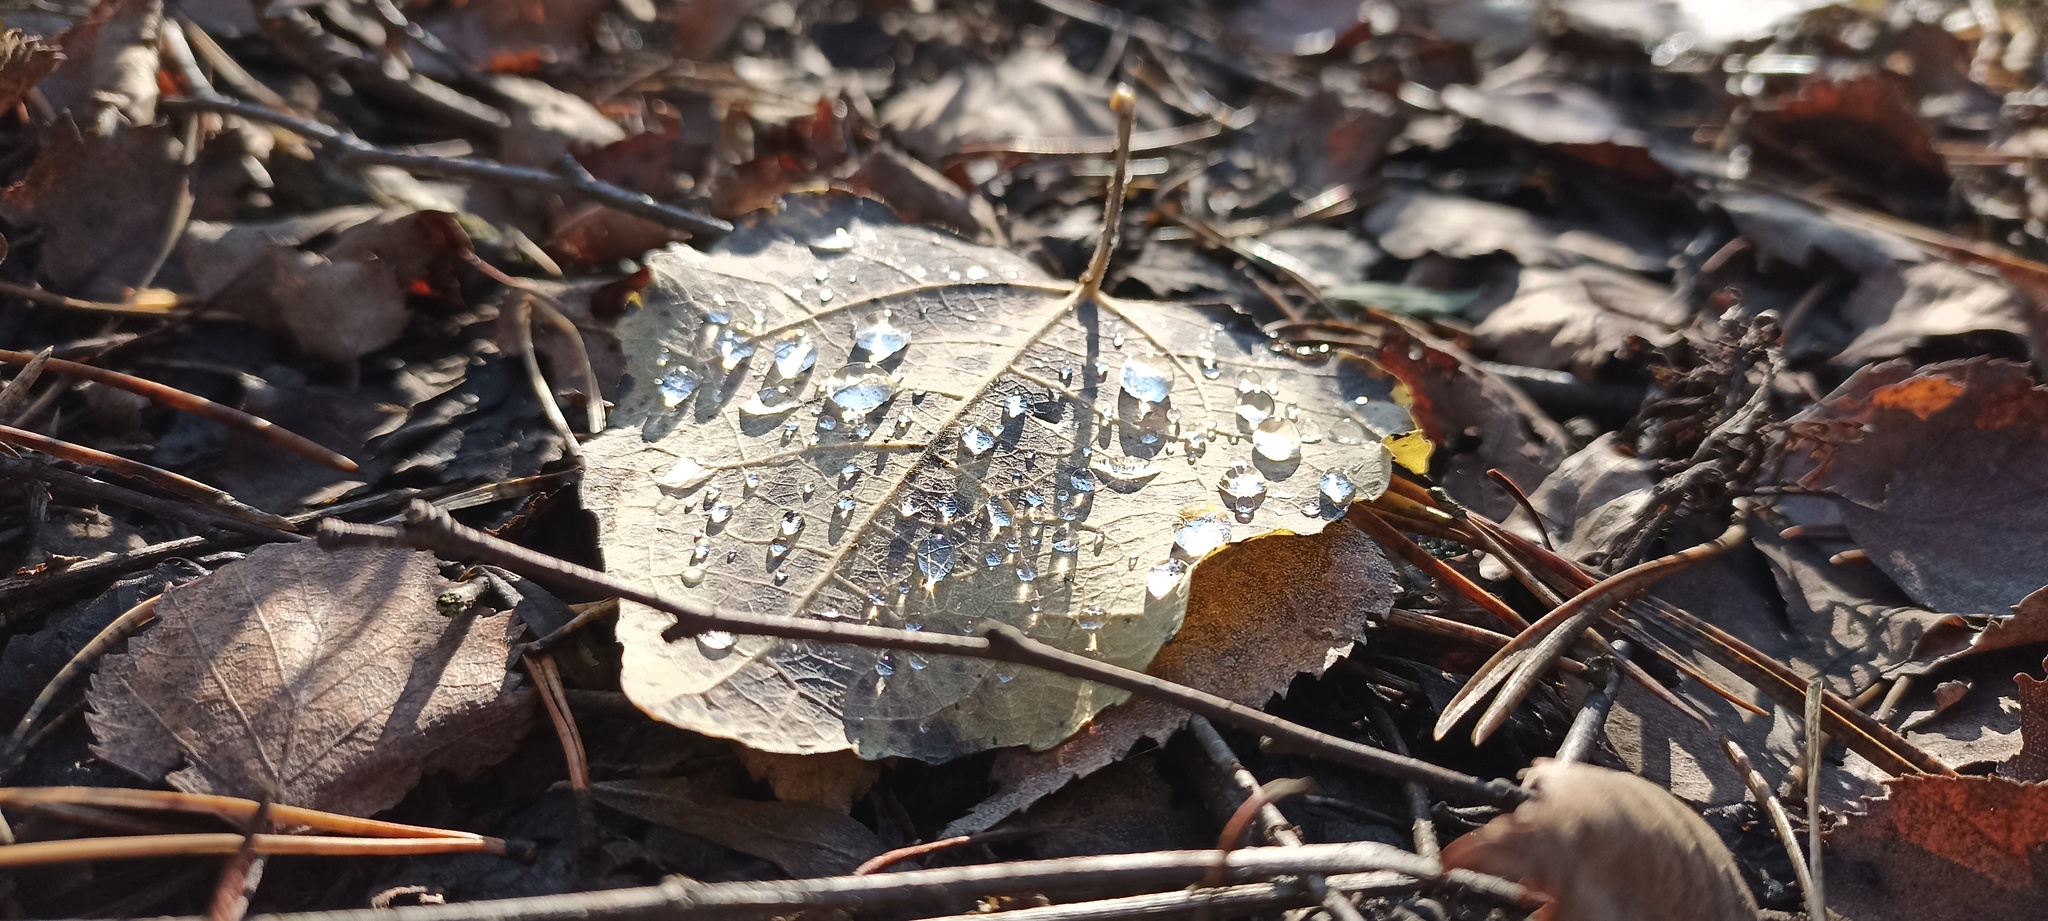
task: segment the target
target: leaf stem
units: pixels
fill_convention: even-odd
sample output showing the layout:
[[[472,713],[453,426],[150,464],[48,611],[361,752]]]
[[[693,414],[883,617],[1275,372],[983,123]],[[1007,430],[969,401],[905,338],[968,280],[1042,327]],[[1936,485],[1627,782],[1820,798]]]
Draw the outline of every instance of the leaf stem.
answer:
[[[1136,100],[1134,91],[1127,84],[1119,84],[1111,96],[1110,105],[1118,117],[1117,136],[1112,177],[1104,211],[1103,229],[1096,249],[1073,297],[1076,303],[1091,299],[1098,294],[1119,235],[1121,217],[1128,180],[1132,130],[1135,122]]]

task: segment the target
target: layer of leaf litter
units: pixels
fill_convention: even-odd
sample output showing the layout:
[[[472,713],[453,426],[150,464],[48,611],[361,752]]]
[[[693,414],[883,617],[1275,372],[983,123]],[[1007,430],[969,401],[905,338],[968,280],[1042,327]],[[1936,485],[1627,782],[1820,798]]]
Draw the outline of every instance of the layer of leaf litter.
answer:
[[[1039,641],[1141,669],[1181,623],[1191,565],[1224,543],[1282,529],[1313,530],[1386,487],[1391,458],[1381,439],[1413,428],[1398,381],[1367,361],[1285,349],[1225,309],[1093,297],[1083,302],[1021,257],[894,220],[882,206],[847,195],[792,196],[777,213],[756,215],[708,254],[676,247],[649,258],[653,281],[619,328],[628,366],[612,427],[586,445],[585,501],[598,518],[609,569],[720,609],[969,634],[990,618],[1014,625]],[[907,756],[935,762],[1002,745],[1054,746],[1125,694],[1086,682],[1008,664],[714,633],[676,638],[671,617],[627,602],[618,621],[624,692],[644,711],[669,723],[769,752],[810,753],[852,749],[864,757]]]

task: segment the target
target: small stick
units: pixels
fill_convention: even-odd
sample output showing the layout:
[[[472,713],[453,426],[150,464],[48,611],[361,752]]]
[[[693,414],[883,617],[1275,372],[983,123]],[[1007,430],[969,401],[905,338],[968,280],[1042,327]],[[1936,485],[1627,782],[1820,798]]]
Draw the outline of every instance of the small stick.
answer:
[[[357,463],[345,456],[262,418],[160,383],[78,362],[52,358],[46,360],[48,370],[134,393],[176,410],[203,417],[264,440],[293,453],[345,472],[358,471]],[[0,348],[0,362],[25,366],[36,359],[36,354]]]
[[[1440,856],[1440,847],[1427,791],[1417,783],[1403,783],[1404,793],[1408,802],[1415,853],[1434,860]],[[1368,717],[1391,750],[1403,755],[1411,754],[1408,747],[1383,700],[1369,699],[1365,708]],[[1373,698],[1378,698],[1378,692],[1374,692]]]
[[[503,272],[476,254],[467,236],[453,233],[465,261],[498,283],[523,292],[531,297],[530,303],[521,309],[531,308],[553,327],[568,337],[579,366],[578,371],[585,383],[588,394],[586,405],[587,427],[591,433],[601,432],[605,426],[605,409],[598,379],[580,331],[556,302],[532,283]],[[530,329],[522,335],[521,344],[530,352],[533,346]],[[571,453],[575,452],[573,439],[564,421],[560,427],[571,442]],[[551,392],[542,391],[542,399],[552,405],[554,398]],[[536,364],[532,374],[538,375]]]
[[[1528,514],[1544,547],[1554,552],[1555,548],[1547,531],[1543,517],[1535,508],[1527,493],[1506,474],[1496,468],[1489,468],[1485,474],[1512,497],[1523,511]]]
[[[564,441],[565,450],[578,468],[584,466],[580,447],[540,367],[532,333],[532,307],[534,299],[531,293],[522,290],[515,311],[515,322],[517,341],[522,354],[522,363],[544,417]]]
[[[1622,666],[1632,652],[1627,640],[1613,643],[1613,654],[1608,676],[1601,686],[1589,695],[1553,758],[1562,762],[1585,762],[1595,746],[1618,694],[1625,671]]]
[[[1357,504],[1346,514],[1346,520],[1423,572],[1443,582],[1459,595],[1474,603],[1503,623],[1518,630],[1529,628],[1529,621],[1496,596],[1480,587],[1455,569],[1430,554],[1380,518],[1371,505]]]
[[[1134,91],[1127,85],[1119,84],[1111,96],[1110,105],[1118,120],[1114,167],[1104,211],[1103,228],[1097,248],[1079,281],[1073,299],[1075,303],[1091,299],[1098,294],[1119,235],[1121,218],[1129,175],[1129,163],[1131,155],[1131,136],[1136,114],[1136,99]]]
[[[43,806],[66,805],[172,812],[212,816],[232,823],[247,824],[263,809],[259,801],[230,796],[123,788],[79,787],[0,787],[0,807],[30,809]],[[507,849],[502,840],[465,832],[377,820],[273,803],[268,810],[273,821],[289,826],[300,826],[353,837],[399,838],[441,838],[484,843],[488,852],[501,853]]]
[[[1823,754],[1827,740],[1821,717],[1823,706],[1823,687],[1818,676],[1809,682],[1804,715],[1807,736],[1803,756],[1806,786],[1805,793],[1809,833],[1808,857],[1810,862],[1807,877],[1804,881],[1808,916],[1819,921],[1826,919],[1823,877],[1822,835],[1820,817],[1820,780]]]
[[[267,859],[255,852],[255,840],[257,831],[269,828],[268,807],[270,799],[262,800],[257,815],[251,820],[243,846],[227,858],[223,865],[207,915],[208,921],[242,921],[247,911],[250,899],[261,880]]]
[[[1745,752],[1735,741],[1724,734],[1721,739],[1725,754],[1741,776],[1750,791],[1771,820],[1773,828],[1791,860],[1797,881],[1808,898],[1809,911],[1814,909],[1814,883],[1810,876],[1806,859],[1783,805],[1771,791],[1764,777],[1755,770]],[[1827,916],[1824,912],[1810,917],[1825,920]]]
[[[116,474],[142,479],[170,492],[201,502],[242,521],[280,530],[293,530],[290,520],[242,503],[226,493],[207,485],[164,469],[6,425],[0,425],[0,443],[31,450],[77,464],[104,468]]]
[[[200,531],[221,529],[271,542],[306,540],[306,536],[263,524],[254,524],[221,511],[162,498],[110,483],[42,461],[0,454],[0,473],[38,480],[54,490],[129,507],[185,523]],[[5,597],[5,587],[37,577],[17,577],[0,581],[0,597]],[[68,567],[43,578],[55,579],[72,571]],[[0,624],[8,619],[7,613],[0,610]]]
[[[1256,778],[1242,763],[1210,722],[1203,717],[1195,716],[1189,720],[1189,730],[1212,764],[1225,775],[1243,798],[1232,819],[1258,798],[1260,786]],[[1269,844],[1294,847],[1304,843],[1299,833],[1268,800],[1258,805],[1257,816],[1263,836]],[[1307,889],[1323,889],[1322,905],[1332,921],[1365,921],[1357,909],[1341,891],[1329,888],[1324,877],[1312,874],[1302,879]]]
[[[1411,779],[1469,802],[1512,806],[1528,799],[1527,791],[1506,781],[1487,781],[1330,735],[1205,692],[1042,643],[1001,622],[984,622],[980,635],[955,635],[797,617],[718,610],[671,598],[603,573],[521,547],[459,524],[431,504],[415,501],[408,509],[404,526],[397,529],[324,520],[318,537],[324,546],[381,545],[410,546],[490,563],[531,578],[599,596],[612,595],[676,615],[678,629],[691,635],[705,630],[1008,661],[1099,683],[1158,700],[1248,732],[1269,736],[1331,761],[1398,780]]]
[[[860,864],[851,875],[860,876],[875,874],[903,861],[963,846],[976,840],[973,835],[961,835],[906,846],[885,852]]]
[[[689,233],[701,239],[716,239],[732,232],[731,223],[683,209],[588,175],[572,175],[466,157],[443,157],[410,153],[376,145],[321,123],[257,105],[224,98],[172,97],[159,100],[159,107],[172,111],[213,111],[277,126],[337,150],[342,162],[388,165],[419,175],[474,179],[506,186],[535,189],[597,201],[622,212]]]
[[[26,397],[30,389],[40,376],[53,355],[53,349],[47,347],[32,357],[0,392],[0,420],[6,420]]]
[[[0,294],[10,295],[39,305],[74,310],[133,317],[163,318],[173,309],[192,305],[183,299],[160,306],[127,304],[84,300],[66,296],[38,287],[0,280]]]
[[[1260,785],[1238,806],[1224,826],[1219,836],[1217,851],[1219,859],[1203,882],[1204,886],[1213,888],[1222,885],[1222,875],[1227,867],[1226,855],[1242,846],[1245,833],[1255,818],[1259,817],[1264,809],[1282,799],[1314,792],[1316,788],[1314,778],[1280,778]]]

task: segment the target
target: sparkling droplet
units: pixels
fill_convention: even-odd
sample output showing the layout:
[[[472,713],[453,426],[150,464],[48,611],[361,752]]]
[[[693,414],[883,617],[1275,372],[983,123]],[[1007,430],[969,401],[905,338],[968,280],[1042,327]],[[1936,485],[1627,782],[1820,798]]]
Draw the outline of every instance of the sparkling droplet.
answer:
[[[1112,347],[1119,350],[1123,348],[1125,337],[1121,331],[1112,336]]]
[[[1231,535],[1230,525],[1221,518],[1214,515],[1205,515],[1186,522],[1177,529],[1174,539],[1176,548],[1190,559],[1198,559],[1229,542]]]
[[[750,494],[760,487],[762,480],[761,476],[755,473],[748,473],[743,480],[744,493]]]
[[[1255,428],[1272,416],[1275,408],[1275,401],[1256,373],[1248,371],[1240,376],[1237,389],[1238,399],[1235,413],[1246,427]]]
[[[817,291],[818,300],[822,303],[828,303],[835,297],[835,292],[829,287],[820,287]]]
[[[771,541],[768,547],[768,558],[771,565],[787,555],[791,549],[791,545],[780,537]]]
[[[706,567],[702,565],[685,566],[677,576],[686,587],[694,587],[702,583],[708,572]]]
[[[729,521],[733,514],[733,506],[721,502],[711,507],[708,512],[708,521],[713,525],[722,525]]]
[[[1220,376],[1220,370],[1217,355],[1213,348],[1205,346],[1198,355],[1198,367],[1205,379],[1214,380]]]
[[[789,387],[773,385],[765,385],[740,406],[740,413],[752,417],[769,417],[783,415],[795,409],[799,404],[793,391]]]
[[[907,663],[912,670],[921,670],[927,667],[929,660],[928,656],[918,653],[910,653],[906,658]]]
[[[875,670],[877,675],[885,677],[892,676],[895,672],[895,668],[893,662],[893,653],[884,653],[877,661]]]
[[[855,346],[866,354],[865,358],[869,363],[880,364],[886,362],[904,350],[909,342],[909,337],[886,317],[855,332]]]
[[[779,527],[780,534],[789,537],[794,537],[800,533],[805,526],[805,520],[801,513],[794,510],[790,510],[785,512]]]
[[[894,379],[878,370],[860,370],[855,366],[825,381],[823,386],[829,400],[842,419],[864,418],[894,397],[899,389]]]
[[[725,329],[718,333],[714,341],[714,349],[719,358],[721,369],[728,373],[756,352],[756,347],[745,337],[729,329]]]
[[[731,649],[737,643],[734,635],[725,631],[710,630],[699,633],[696,638],[698,645],[706,651],[717,652]]]
[[[842,487],[849,486],[860,476],[862,469],[858,464],[849,462],[841,467],[839,471],[839,480]]]
[[[1090,464],[1090,469],[1102,479],[1119,484],[1141,484],[1159,473],[1160,469],[1157,464],[1146,460],[1134,458],[1117,459],[1105,458],[1097,458]]]
[[[1121,369],[1119,380],[1121,390],[1144,406],[1161,403],[1167,400],[1173,380],[1162,370],[1142,360],[1133,358],[1126,361]]]
[[[942,535],[935,534],[926,537],[918,544],[916,553],[917,567],[924,577],[924,587],[929,590],[952,572],[955,559],[954,546]]]
[[[1334,508],[1340,510],[1347,509],[1356,493],[1356,489],[1350,478],[1341,472],[1332,471],[1324,474],[1319,481],[1319,491],[1323,500]]]
[[[983,266],[977,264],[971,265],[965,270],[965,279],[972,281],[980,281],[989,278],[991,273]]]
[[[1003,411],[1005,419],[1016,419],[1033,409],[1033,400],[1028,394],[1014,393],[1006,396],[1004,400]]]
[[[807,482],[800,487],[800,494],[804,500],[809,500],[815,495],[815,484]]]
[[[1295,424],[1281,419],[1269,419],[1259,425],[1252,435],[1253,450],[1261,458],[1276,463],[1286,463],[1299,459],[1301,452],[1301,442]]]
[[[708,557],[711,551],[709,540],[704,537],[699,537],[693,546],[691,557],[691,563],[703,563]]]
[[[1217,488],[1235,512],[1242,514],[1255,509],[1267,495],[1267,481],[1256,469],[1247,464],[1237,464],[1225,473],[1218,483]]]
[[[962,449],[972,456],[981,456],[993,448],[997,441],[996,434],[981,426],[969,426],[962,431],[959,437]]]
[[[851,251],[855,245],[854,239],[845,227],[837,227],[830,235],[816,240],[810,241],[809,246],[815,253],[838,253]]]
[[[665,473],[657,481],[657,487],[665,491],[675,493],[685,493],[701,485],[712,477],[715,471],[692,458],[681,458]]]
[[[1106,624],[1107,614],[1105,608],[1099,605],[1088,605],[1081,608],[1076,614],[1075,621],[1076,626],[1085,631],[1093,631],[1100,630]]]
[[[1004,556],[1001,550],[991,547],[985,552],[984,563],[987,567],[993,568],[999,566],[1003,562]]]
[[[839,513],[849,515],[854,511],[857,506],[856,500],[851,495],[843,495],[835,501],[835,508]]]
[[[1054,550],[1060,553],[1075,553],[1078,549],[1078,545],[1071,532],[1063,525],[1061,530],[1056,536],[1052,546]]]
[[[1366,443],[1370,437],[1363,424],[1355,419],[1345,417],[1332,421],[1327,435],[1332,442],[1344,445],[1356,445]]]
[[[808,338],[798,337],[778,343],[774,348],[774,359],[773,370],[775,375],[783,379],[796,378],[812,369],[816,363],[817,351]]]
[[[1170,560],[1151,569],[1147,577],[1147,592],[1154,600],[1162,600],[1173,594],[1183,583],[1188,567],[1183,560]]]
[[[993,528],[1009,528],[1013,522],[1013,517],[1007,505],[1001,499],[990,499],[987,503],[988,514]]]
[[[1038,571],[1034,561],[1027,558],[1018,560],[1015,569],[1016,577],[1020,583],[1030,583],[1038,579]]]
[[[696,376],[686,369],[677,368],[669,371],[659,379],[658,384],[664,408],[674,408],[689,398],[699,386]]]

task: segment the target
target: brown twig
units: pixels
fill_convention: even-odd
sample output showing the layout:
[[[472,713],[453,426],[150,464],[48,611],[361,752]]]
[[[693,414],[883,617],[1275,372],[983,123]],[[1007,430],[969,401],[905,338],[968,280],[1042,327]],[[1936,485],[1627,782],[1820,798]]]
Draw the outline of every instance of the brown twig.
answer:
[[[1489,468],[1485,474],[1513,498],[1521,510],[1528,514],[1540,540],[1546,549],[1555,550],[1543,518],[1532,503],[1528,494],[1505,473],[1496,468]]]
[[[234,430],[253,435],[298,455],[345,472],[355,472],[358,468],[356,461],[262,418],[160,383],[83,363],[54,358],[47,361],[47,370],[79,378],[140,395],[170,408],[218,422]],[[0,363],[26,365],[37,358],[34,353],[0,349]]]
[[[45,348],[33,356],[22,368],[0,391],[0,421],[5,421],[26,397],[30,389],[40,376],[53,354],[53,349]]]
[[[979,636],[961,636],[805,618],[715,610],[673,599],[609,575],[514,545],[458,524],[430,504],[414,502],[400,529],[323,521],[319,539],[327,546],[374,544],[411,546],[491,563],[532,578],[600,596],[609,594],[676,615],[679,630],[690,635],[707,630],[1006,661],[1097,682],[1161,701],[1246,731],[1273,737],[1322,758],[1382,776],[1415,781],[1468,802],[1511,806],[1527,799],[1527,791],[1504,781],[1488,782],[1412,758],[1403,757],[1311,729],[1218,696],[1040,643],[1005,623],[985,623]]]
[[[1256,778],[1241,762],[1212,724],[1198,715],[1189,720],[1190,733],[1218,771],[1226,778],[1241,801],[1233,811],[1233,820],[1258,798],[1261,787]],[[1304,843],[1300,834],[1269,800],[1257,804],[1256,810],[1259,827],[1266,843],[1278,846],[1297,847]],[[1333,921],[1364,921],[1363,917],[1341,890],[1329,887],[1324,877],[1312,875],[1301,880],[1310,891],[1323,890],[1321,905]],[[1222,840],[1235,842],[1238,838],[1226,831]],[[1435,858],[1430,853],[1421,856]]]
[[[76,839],[0,845],[0,870],[59,863],[160,857],[233,855],[247,846],[261,855],[335,856],[396,856],[450,853],[501,853],[486,846],[487,839],[464,839],[444,837],[414,838],[364,838],[277,834],[197,833]]]
[[[336,150],[343,163],[387,165],[419,175],[471,179],[507,186],[540,190],[596,201],[620,211],[709,240],[725,236],[733,230],[730,223],[655,200],[649,196],[595,178],[580,171],[550,171],[508,165],[478,158],[433,156],[402,151],[376,145],[323,124],[258,105],[222,98],[173,97],[161,99],[159,105],[166,110],[208,111],[234,115],[283,128]]]
[[[0,443],[31,450],[76,464],[103,468],[113,473],[143,480],[169,492],[203,503],[227,515],[252,524],[288,531],[292,526],[287,519],[242,503],[223,491],[164,469],[7,425],[0,425]]]
[[[303,535],[264,523],[254,523],[221,510],[181,503],[140,492],[31,459],[0,455],[0,473],[39,480],[55,490],[133,508],[185,523],[200,530],[223,529],[268,541],[295,541],[308,539]],[[15,580],[0,581],[0,599],[7,598],[7,589]],[[0,625],[10,619],[11,611],[0,611]],[[287,527],[297,527],[286,520]]]
[[[0,807],[24,809],[58,805],[75,805],[207,815],[240,825],[249,822],[263,809],[260,801],[228,796],[138,789],[91,787],[0,787]],[[383,821],[273,803],[267,812],[275,822],[354,837],[387,838],[441,838],[484,843],[493,853],[505,852],[504,841],[471,833]]]
[[[960,835],[893,849],[869,859],[854,869],[853,875],[860,876],[878,873],[898,863],[966,845],[976,840],[973,835]]]
[[[1119,84],[1111,96],[1110,107],[1118,118],[1113,170],[1104,209],[1103,227],[1096,249],[1078,282],[1072,299],[1077,303],[1094,298],[1099,292],[1121,229],[1121,219],[1127,187],[1131,154],[1131,138],[1136,112],[1136,96],[1127,85]]]

